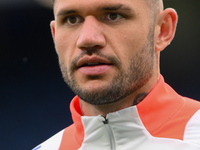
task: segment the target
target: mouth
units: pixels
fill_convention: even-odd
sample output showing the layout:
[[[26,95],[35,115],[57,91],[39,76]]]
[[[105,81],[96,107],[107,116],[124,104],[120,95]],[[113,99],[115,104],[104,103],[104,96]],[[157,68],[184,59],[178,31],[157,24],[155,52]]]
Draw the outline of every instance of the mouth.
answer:
[[[89,63],[85,63],[78,68],[85,67],[90,67],[104,65],[111,65],[109,64],[98,62],[93,62],[95,63],[90,62]]]
[[[104,59],[96,56],[92,56],[94,57],[85,57],[79,60],[77,64],[77,68],[86,67],[90,67],[104,65],[112,65],[110,61]]]
[[[104,59],[99,57],[94,56],[92,57],[85,57],[79,60],[77,65],[77,69],[81,71],[80,72],[86,75],[94,76],[99,75],[100,75],[106,72],[111,68],[112,64],[110,61]]]

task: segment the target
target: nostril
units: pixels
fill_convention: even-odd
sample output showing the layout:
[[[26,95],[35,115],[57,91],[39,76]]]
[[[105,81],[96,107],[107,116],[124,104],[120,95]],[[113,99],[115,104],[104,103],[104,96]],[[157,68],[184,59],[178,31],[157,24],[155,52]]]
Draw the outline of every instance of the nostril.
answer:
[[[97,52],[103,48],[104,47],[102,47],[98,45],[91,47],[84,47],[80,48],[80,49],[89,55],[91,55]]]

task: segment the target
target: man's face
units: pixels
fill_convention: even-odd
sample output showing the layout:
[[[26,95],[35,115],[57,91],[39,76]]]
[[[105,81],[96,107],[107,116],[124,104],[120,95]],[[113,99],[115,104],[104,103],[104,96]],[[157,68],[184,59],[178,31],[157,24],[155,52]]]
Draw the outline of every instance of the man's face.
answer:
[[[143,86],[149,79],[152,76],[155,62],[154,57],[154,25],[153,18],[150,19],[150,10],[144,0],[81,0],[56,0],[54,9],[55,17],[55,22],[51,22],[52,31],[62,73],[66,82],[75,93],[83,100],[95,105],[110,103],[123,99]]]

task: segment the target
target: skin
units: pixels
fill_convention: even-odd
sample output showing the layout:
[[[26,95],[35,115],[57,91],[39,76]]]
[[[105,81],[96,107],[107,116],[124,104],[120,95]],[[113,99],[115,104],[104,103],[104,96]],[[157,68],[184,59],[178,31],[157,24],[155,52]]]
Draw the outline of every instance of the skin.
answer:
[[[99,115],[106,116],[106,114],[126,108],[141,102],[157,83],[159,79],[159,60],[160,52],[170,43],[174,36],[177,22],[177,13],[172,9],[163,10],[162,5],[154,12],[148,0],[127,0],[123,1],[117,0],[85,0],[81,1],[77,0],[56,0],[54,7],[55,20],[51,21],[51,28],[54,41],[59,60],[60,66],[64,80],[75,93],[79,95],[81,107],[82,115],[91,116]],[[95,63],[94,66],[84,67],[85,63]],[[97,65],[98,62],[102,63]]]

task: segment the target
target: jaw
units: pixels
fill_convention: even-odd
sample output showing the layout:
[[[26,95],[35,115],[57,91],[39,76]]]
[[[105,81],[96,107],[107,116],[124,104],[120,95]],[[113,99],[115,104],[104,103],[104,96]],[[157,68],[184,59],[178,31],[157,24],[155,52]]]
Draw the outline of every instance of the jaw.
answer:
[[[82,112],[87,116],[94,116],[101,115],[105,117],[107,114],[113,112],[124,109],[131,106],[136,105],[144,99],[157,83],[158,82],[157,73],[159,76],[159,73],[155,71],[150,78],[147,83],[136,91],[125,97],[117,101],[111,103],[99,105],[94,105],[89,103],[82,99],[80,99],[81,104],[82,108]],[[90,85],[95,85],[93,86],[89,86],[87,87],[88,89],[93,88],[98,91],[99,82],[94,82]],[[97,86],[96,87],[96,88],[93,87]]]

